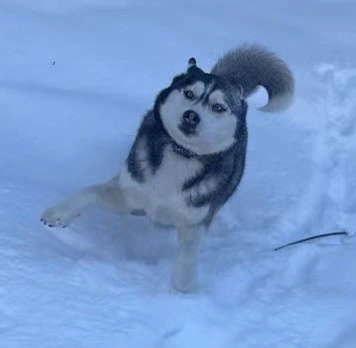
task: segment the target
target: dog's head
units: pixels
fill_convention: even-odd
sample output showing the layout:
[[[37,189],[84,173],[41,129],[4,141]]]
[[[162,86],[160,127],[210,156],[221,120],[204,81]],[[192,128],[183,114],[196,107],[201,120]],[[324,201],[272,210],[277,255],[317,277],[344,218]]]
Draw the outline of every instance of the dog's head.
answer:
[[[207,73],[197,67],[195,59],[191,58],[188,63],[188,70],[183,74],[176,76],[169,87],[161,92],[157,98],[155,105],[155,114],[160,120],[164,128],[171,138],[179,145],[199,155],[206,155],[221,152],[231,147],[237,141],[239,130],[244,123],[247,109],[247,105],[242,96],[242,91],[235,87],[222,77]]]

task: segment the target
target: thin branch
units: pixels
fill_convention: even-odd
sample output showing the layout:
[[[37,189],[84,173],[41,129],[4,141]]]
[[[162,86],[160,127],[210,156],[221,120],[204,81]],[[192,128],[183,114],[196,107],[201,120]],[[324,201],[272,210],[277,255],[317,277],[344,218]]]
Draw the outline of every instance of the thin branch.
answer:
[[[287,247],[305,242],[316,239],[321,238],[327,237],[340,235],[344,235],[349,236],[349,233],[345,231],[342,231],[338,232],[334,232],[316,235],[303,239],[292,242],[276,248],[275,247],[274,251],[278,251],[279,250]]]

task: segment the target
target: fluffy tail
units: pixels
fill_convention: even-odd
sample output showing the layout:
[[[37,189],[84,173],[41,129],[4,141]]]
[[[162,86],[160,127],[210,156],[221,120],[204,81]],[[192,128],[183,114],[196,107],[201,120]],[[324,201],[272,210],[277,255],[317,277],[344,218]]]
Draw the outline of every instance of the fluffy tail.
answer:
[[[259,84],[267,90],[269,98],[268,104],[259,109],[268,112],[283,110],[289,106],[292,100],[294,85],[293,75],[285,63],[273,53],[257,45],[245,45],[229,52],[219,59],[213,68],[211,73],[225,77],[234,85],[242,88],[244,97],[251,95]]]

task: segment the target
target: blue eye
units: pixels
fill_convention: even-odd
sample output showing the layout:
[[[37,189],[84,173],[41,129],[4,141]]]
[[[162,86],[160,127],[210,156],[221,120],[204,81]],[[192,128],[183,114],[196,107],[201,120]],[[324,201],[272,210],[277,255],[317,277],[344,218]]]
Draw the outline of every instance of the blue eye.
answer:
[[[223,105],[216,103],[218,104],[214,104],[212,107],[212,109],[214,112],[221,113],[227,110],[222,106]]]
[[[188,90],[183,92],[185,93],[184,94],[187,99],[193,99],[194,97],[194,95],[192,91]]]

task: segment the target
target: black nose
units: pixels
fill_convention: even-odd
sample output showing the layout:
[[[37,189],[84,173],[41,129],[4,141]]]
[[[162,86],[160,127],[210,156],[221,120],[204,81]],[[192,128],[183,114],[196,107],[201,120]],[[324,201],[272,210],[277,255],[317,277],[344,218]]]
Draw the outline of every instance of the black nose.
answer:
[[[182,118],[183,124],[193,129],[198,125],[200,121],[200,117],[199,116],[195,111],[191,110],[188,110],[184,112]]]

